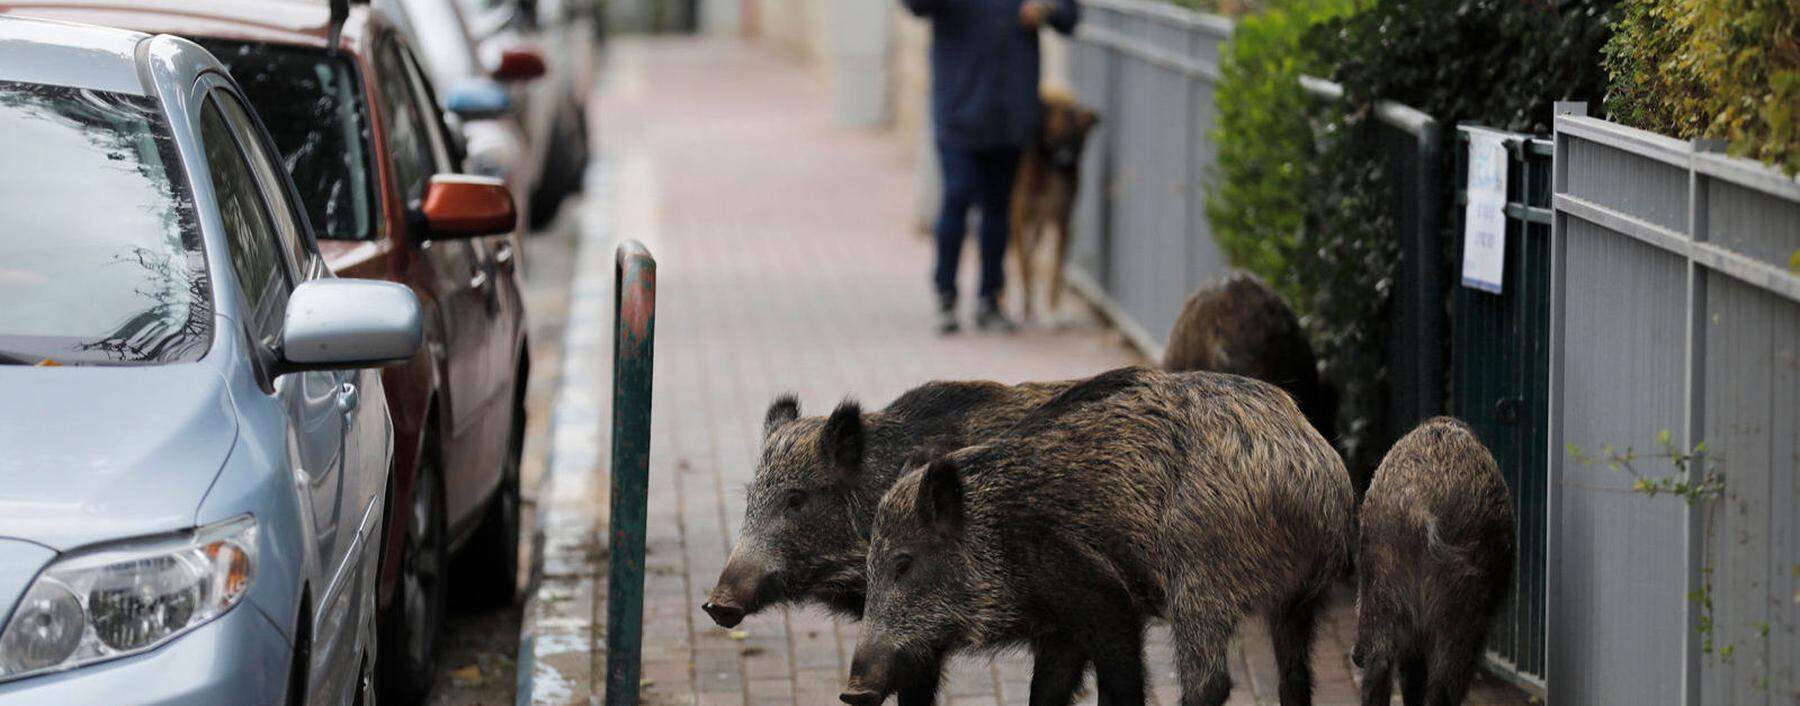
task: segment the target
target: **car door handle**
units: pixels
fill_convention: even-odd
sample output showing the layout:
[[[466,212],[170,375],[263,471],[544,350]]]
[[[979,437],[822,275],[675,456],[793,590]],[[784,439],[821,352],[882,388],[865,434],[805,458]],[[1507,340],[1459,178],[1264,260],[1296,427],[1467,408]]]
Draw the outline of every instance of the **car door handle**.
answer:
[[[347,414],[355,410],[359,402],[359,392],[357,386],[350,382],[343,382],[340,387],[337,399],[337,405],[340,411]]]

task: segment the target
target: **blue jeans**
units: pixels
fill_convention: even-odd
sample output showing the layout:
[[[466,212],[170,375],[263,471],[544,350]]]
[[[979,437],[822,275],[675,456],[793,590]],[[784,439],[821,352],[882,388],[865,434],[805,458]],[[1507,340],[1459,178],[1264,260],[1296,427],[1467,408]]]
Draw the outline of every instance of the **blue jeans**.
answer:
[[[1015,147],[971,148],[940,143],[938,147],[943,185],[943,203],[935,229],[936,257],[934,280],[937,294],[954,298],[957,292],[957,272],[967,228],[967,217],[972,206],[981,210],[979,241],[981,272],[979,292],[984,298],[998,295],[1004,284],[1004,259],[1010,231],[1009,204],[1021,151]]]

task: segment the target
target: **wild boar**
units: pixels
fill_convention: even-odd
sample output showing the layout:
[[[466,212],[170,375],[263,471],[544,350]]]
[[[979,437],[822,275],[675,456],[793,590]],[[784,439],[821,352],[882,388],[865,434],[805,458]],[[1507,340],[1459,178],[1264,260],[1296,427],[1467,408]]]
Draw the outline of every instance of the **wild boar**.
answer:
[[[1069,671],[1045,667],[1093,662],[1101,703],[1144,703],[1142,644],[1146,620],[1163,617],[1171,622],[1185,705],[1221,705],[1232,689],[1225,661],[1229,640],[1241,618],[1260,611],[1269,622],[1280,673],[1281,703],[1290,706],[1311,702],[1310,650],[1317,611],[1348,559],[1354,537],[1353,492],[1339,456],[1299,411],[1291,397],[1272,385],[1240,376],[1210,373],[1173,374],[1139,370],[1140,382],[1061,410],[1046,404],[990,443],[961,449],[908,472],[880,499],[868,548],[866,620],[842,701],[860,706],[878,705],[888,694],[931,683],[954,651],[1030,648],[1036,659],[1032,704],[1042,693],[1061,694]]]
[[[989,382],[931,382],[907,392],[881,411],[863,414],[854,402],[842,403],[828,418],[801,418],[793,397],[778,398],[765,417],[763,454],[751,486],[743,530],[704,609],[721,626],[734,627],[746,616],[776,604],[812,602],[845,616],[861,619],[864,604],[867,538],[877,502],[905,467],[928,461],[933,451],[948,451],[999,435],[1030,412],[1041,419],[1139,383],[1147,371],[1135,367],[1084,380],[1006,385]],[[932,703],[936,681],[901,693],[901,703],[911,706]],[[1057,682],[1068,682],[1066,704],[1077,692],[1085,662],[1056,666],[1074,677],[1058,677]]]
[[[1329,440],[1336,438],[1337,388],[1319,375],[1316,356],[1294,312],[1266,283],[1248,273],[1235,273],[1229,278],[1200,289],[1187,300],[1169,334],[1163,364],[1165,370],[1172,372],[1201,370],[1237,374],[1275,384],[1292,394],[1312,425]]]
[[[1360,512],[1358,599],[1358,634],[1352,661],[1364,669],[1363,704],[1389,704],[1393,670],[1398,669],[1406,706],[1461,704],[1484,649],[1489,626],[1507,594],[1515,556],[1515,520],[1509,492],[1492,455],[1464,423],[1443,416],[1425,422],[1395,443],[1375,472]]]
[[[704,610],[720,625],[731,628],[747,616],[775,604],[814,601],[837,613],[853,617],[861,616],[864,596],[863,566],[868,528],[877,502],[901,471],[906,460],[930,449],[951,450],[998,434],[1070,384],[1066,382],[1008,385],[983,381],[935,381],[910,390],[879,411],[864,413],[855,401],[844,401],[828,417],[801,417],[795,397],[778,397],[765,414],[762,453],[750,487],[743,528]]]

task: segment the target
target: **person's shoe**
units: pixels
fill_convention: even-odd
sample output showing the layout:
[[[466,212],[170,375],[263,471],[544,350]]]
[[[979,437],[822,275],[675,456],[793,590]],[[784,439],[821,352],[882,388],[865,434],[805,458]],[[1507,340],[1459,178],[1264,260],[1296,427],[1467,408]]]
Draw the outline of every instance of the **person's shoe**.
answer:
[[[955,309],[956,299],[954,295],[940,295],[938,311],[938,333],[945,335],[957,333],[960,329],[960,324],[956,316]]]
[[[1004,333],[1010,333],[1018,330],[1018,325],[1005,315],[1002,311],[997,297],[984,297],[979,305],[976,317],[976,326],[982,330],[992,330]]]

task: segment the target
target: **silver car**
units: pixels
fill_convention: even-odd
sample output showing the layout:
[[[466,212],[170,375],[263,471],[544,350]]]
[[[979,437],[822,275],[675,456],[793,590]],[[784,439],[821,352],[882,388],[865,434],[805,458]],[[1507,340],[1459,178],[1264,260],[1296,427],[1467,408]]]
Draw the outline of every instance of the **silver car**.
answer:
[[[415,295],[397,284],[333,278],[323,264],[278,154],[236,87],[211,55],[182,39],[66,24],[0,18],[0,704],[194,704],[349,703],[367,698],[375,656],[374,588],[392,448],[390,419],[375,367],[419,355],[420,313]]]

